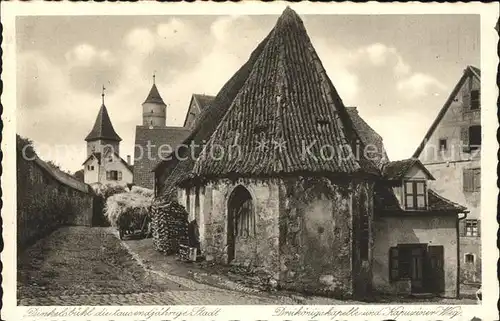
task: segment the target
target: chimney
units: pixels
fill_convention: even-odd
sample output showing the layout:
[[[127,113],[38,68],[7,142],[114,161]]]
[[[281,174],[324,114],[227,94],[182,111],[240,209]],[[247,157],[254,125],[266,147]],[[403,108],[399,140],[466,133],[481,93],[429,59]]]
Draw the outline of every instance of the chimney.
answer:
[[[128,165],[131,165],[131,156],[129,155],[127,155],[127,161]]]

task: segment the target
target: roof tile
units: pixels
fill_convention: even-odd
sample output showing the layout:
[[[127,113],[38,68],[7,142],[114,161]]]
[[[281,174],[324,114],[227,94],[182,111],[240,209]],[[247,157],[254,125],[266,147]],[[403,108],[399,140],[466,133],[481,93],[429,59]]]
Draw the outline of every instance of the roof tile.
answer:
[[[101,139],[115,141],[121,141],[121,139],[113,128],[106,106],[102,104],[98,113],[96,120],[92,129],[85,139],[85,141],[93,141]]]

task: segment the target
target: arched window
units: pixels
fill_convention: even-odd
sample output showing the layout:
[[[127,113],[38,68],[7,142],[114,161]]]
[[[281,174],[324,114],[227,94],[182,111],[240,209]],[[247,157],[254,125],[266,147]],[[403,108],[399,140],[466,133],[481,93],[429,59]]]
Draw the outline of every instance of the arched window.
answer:
[[[245,187],[238,185],[232,192],[228,199],[227,236],[227,263],[231,262],[235,257],[236,253],[236,245],[240,240],[250,236],[255,236],[256,230],[255,214],[252,197],[249,191]]]

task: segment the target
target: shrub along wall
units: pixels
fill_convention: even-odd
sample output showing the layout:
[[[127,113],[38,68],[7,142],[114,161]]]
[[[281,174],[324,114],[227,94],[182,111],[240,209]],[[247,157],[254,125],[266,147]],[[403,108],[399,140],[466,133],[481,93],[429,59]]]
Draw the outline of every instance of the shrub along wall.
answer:
[[[34,153],[28,156],[34,160],[29,160],[22,156],[19,149],[19,137],[18,140],[17,169],[17,242],[19,251],[23,249],[62,225],[83,225],[90,226],[92,222],[93,199],[94,195],[89,186],[72,178],[68,175],[51,167],[39,159]]]

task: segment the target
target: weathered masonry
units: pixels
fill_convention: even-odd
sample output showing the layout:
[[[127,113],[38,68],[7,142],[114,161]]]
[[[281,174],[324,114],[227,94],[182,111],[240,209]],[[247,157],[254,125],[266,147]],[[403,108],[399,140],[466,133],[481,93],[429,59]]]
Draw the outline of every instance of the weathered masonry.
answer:
[[[426,284],[419,286],[423,277],[411,277],[421,265],[405,267],[405,256],[401,255],[401,272],[397,278],[388,278],[395,258],[390,259],[389,252],[393,247],[411,247],[413,243],[392,232],[392,226],[410,226],[417,216],[425,225],[444,215],[446,219],[433,224],[435,229],[449,226],[448,218],[456,223],[463,208],[446,200],[426,188],[422,189],[432,177],[421,163],[414,159],[397,162],[388,162],[382,139],[360,116],[357,108],[345,106],[328,76],[307,34],[302,21],[295,12],[287,8],[269,34],[258,46],[247,61],[223,87],[206,110],[202,111],[184,144],[201,146],[205,142],[203,149],[195,150],[195,157],[186,157],[191,150],[177,149],[180,157],[162,162],[155,168],[155,189],[157,195],[177,198],[190,212],[190,220],[198,221],[203,252],[207,257],[220,263],[253,266],[267,273],[282,288],[346,298],[353,297],[362,298],[374,291],[397,293],[404,279],[410,285],[409,292],[432,292],[452,296],[457,294],[449,289],[445,274],[434,277],[446,287],[430,288],[427,280],[433,271],[425,271]],[[444,246],[449,239],[434,239],[432,233],[420,237],[417,243],[424,256],[436,249],[428,245]],[[405,191],[405,202],[395,201],[398,188]],[[438,252],[431,261],[446,264]],[[457,266],[453,263],[446,268],[457,274]],[[392,238],[387,241],[382,234],[385,230]],[[371,145],[369,156],[362,152]],[[443,201],[444,208],[435,207]]]
[[[22,148],[26,145],[18,135],[17,140],[18,149],[17,162],[17,235],[18,249],[22,249],[62,225],[81,225],[88,226],[92,225],[94,194],[89,186],[62,172],[55,169],[40,159],[33,153],[29,154],[27,158],[22,156]]]

